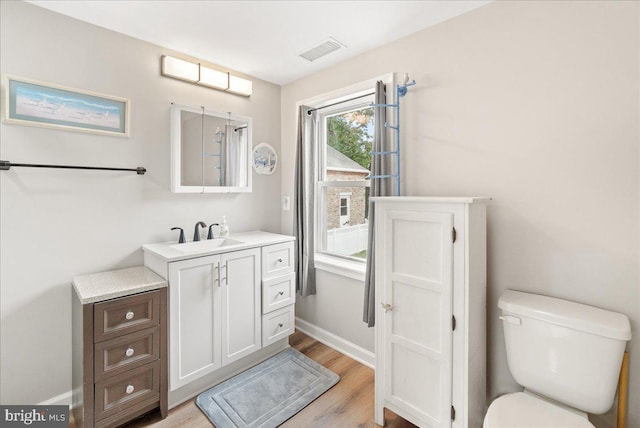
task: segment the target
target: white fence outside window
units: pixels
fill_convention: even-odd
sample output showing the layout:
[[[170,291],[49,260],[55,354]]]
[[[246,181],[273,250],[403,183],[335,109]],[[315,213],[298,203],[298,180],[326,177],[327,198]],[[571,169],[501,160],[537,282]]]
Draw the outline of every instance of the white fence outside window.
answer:
[[[368,237],[368,223],[360,224],[359,225],[342,227],[341,228],[331,229],[327,231],[327,252],[345,255],[353,255],[367,249]]]

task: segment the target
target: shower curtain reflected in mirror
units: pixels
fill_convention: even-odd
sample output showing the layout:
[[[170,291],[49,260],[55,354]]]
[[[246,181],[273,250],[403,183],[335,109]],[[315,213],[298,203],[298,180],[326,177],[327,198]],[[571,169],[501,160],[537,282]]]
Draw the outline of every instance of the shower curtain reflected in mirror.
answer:
[[[248,165],[247,161],[248,157],[247,131],[245,126],[232,124],[225,126],[225,142],[223,150],[223,157],[224,181],[223,185],[228,186],[242,186],[246,184],[246,179],[248,172]]]

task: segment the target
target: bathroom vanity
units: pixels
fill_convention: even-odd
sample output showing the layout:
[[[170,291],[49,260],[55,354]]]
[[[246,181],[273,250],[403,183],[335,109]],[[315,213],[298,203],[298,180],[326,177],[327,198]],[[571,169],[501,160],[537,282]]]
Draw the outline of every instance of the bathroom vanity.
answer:
[[[231,237],[193,242],[143,245],[145,265],[169,282],[169,408],[174,406],[288,347],[288,336],[294,332],[295,275],[294,270],[294,237],[256,231],[236,234]]]

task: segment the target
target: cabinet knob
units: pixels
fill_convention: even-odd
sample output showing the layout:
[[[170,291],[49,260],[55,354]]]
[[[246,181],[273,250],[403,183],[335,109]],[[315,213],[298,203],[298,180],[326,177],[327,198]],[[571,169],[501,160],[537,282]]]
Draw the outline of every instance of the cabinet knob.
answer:
[[[277,261],[277,263],[283,263],[283,259],[282,258],[278,258]]]
[[[282,290],[278,292],[278,295],[284,295],[284,290],[283,292]]]
[[[130,394],[134,392],[135,389],[133,385],[129,384],[129,386],[128,384],[125,390],[126,394]]]
[[[129,320],[133,319],[135,315],[133,311],[129,311],[125,314],[125,318],[128,320]]]
[[[390,304],[386,304],[382,302],[381,301],[381,305],[385,312],[386,313],[393,310],[393,306]]]
[[[283,327],[283,323],[278,323],[278,327],[281,328]]]
[[[134,355],[134,349],[130,347],[128,347],[125,352],[125,355],[128,357],[130,357]]]

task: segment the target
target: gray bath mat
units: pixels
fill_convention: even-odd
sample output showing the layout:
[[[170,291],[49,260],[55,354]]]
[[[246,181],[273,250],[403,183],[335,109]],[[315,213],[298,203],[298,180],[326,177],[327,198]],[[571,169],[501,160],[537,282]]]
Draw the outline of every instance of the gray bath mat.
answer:
[[[254,367],[204,392],[197,397],[196,404],[217,428],[275,428],[297,413],[325,392],[339,381],[339,376],[294,349],[289,348]]]

